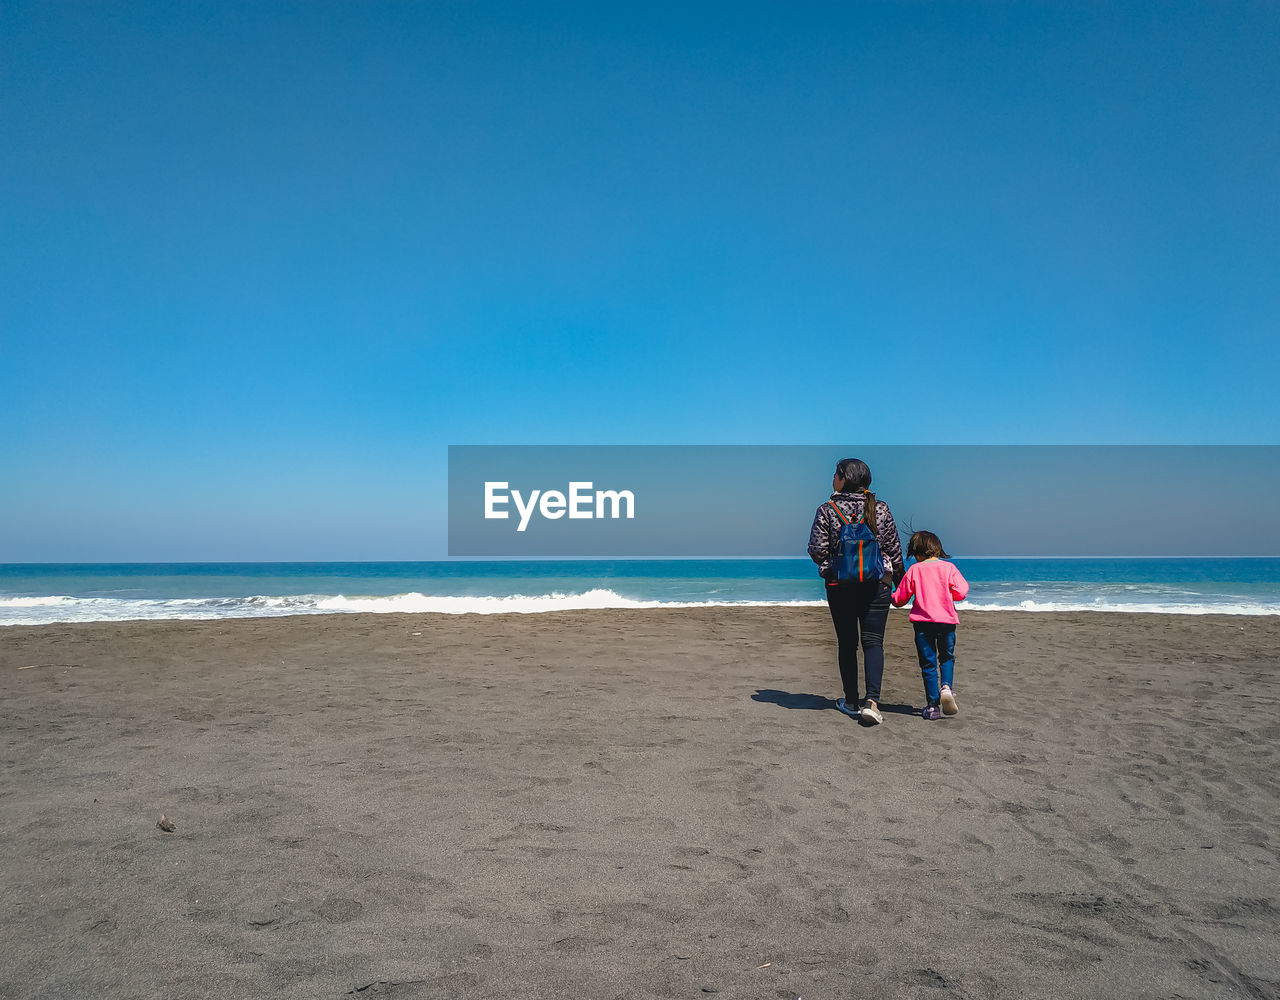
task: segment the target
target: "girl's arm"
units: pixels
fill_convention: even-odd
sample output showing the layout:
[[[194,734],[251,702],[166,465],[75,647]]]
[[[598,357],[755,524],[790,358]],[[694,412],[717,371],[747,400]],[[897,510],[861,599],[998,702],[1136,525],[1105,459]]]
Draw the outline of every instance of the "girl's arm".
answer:
[[[915,575],[913,566],[912,569],[907,571],[898,585],[891,597],[892,602],[895,607],[900,607],[906,603],[914,594]]]
[[[956,567],[952,565],[949,580],[950,591],[954,601],[963,601],[967,596],[969,589],[969,585],[967,581]]]

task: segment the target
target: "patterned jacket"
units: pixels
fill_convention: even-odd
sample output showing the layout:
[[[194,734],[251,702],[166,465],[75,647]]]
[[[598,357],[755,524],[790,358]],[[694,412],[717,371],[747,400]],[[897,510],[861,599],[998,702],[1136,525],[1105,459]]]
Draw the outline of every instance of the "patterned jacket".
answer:
[[[831,570],[830,555],[839,537],[842,524],[828,502],[824,503],[816,511],[809,539],[808,552],[824,578],[828,578]],[[888,506],[884,501],[876,499],[876,533],[884,561],[886,582],[895,582],[905,573],[901,543],[894,520]],[[865,501],[863,493],[832,493],[830,499],[851,522],[862,518]]]

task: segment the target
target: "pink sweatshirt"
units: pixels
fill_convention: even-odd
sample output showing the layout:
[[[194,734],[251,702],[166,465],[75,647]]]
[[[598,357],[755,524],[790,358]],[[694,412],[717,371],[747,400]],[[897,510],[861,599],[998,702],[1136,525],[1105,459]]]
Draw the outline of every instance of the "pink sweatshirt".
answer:
[[[894,606],[901,606],[914,596],[914,603],[909,615],[909,620],[914,621],[957,624],[959,619],[953,602],[966,598],[969,587],[967,581],[952,563],[937,559],[928,559],[914,564],[909,568],[892,596]]]

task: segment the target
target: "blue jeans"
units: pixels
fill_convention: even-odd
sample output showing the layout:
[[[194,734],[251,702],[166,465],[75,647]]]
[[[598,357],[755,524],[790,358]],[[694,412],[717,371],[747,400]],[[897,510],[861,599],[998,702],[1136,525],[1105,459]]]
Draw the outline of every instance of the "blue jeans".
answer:
[[[954,649],[956,625],[928,622],[913,622],[915,642],[929,706],[940,704],[939,672],[941,672],[941,685],[952,688],[954,676]]]

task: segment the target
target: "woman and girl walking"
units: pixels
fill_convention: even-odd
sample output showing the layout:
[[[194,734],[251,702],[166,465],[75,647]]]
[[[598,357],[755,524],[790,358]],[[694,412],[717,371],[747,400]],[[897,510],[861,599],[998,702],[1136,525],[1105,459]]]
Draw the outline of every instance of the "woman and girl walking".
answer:
[[[870,491],[872,477],[868,465],[857,459],[843,459],[836,465],[830,498],[816,510],[807,548],[825,582],[826,596],[837,637],[839,668],[845,695],[836,702],[837,709],[871,726],[884,722],[880,706],[884,661],[883,640],[890,604],[901,606],[912,600],[911,619],[927,702],[921,716],[930,721],[959,712],[954,692],[954,650],[957,616],[954,602],[966,597],[968,584],[947,556],[937,535],[921,530],[912,534],[906,554],[917,561],[906,570],[895,522],[887,504]],[[859,698],[858,646],[862,649],[865,697]]]

